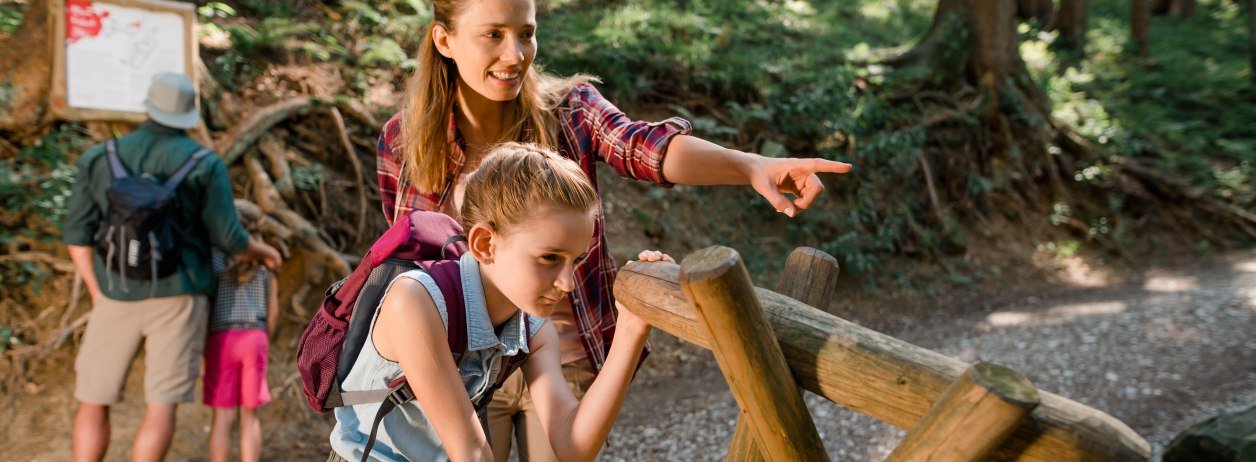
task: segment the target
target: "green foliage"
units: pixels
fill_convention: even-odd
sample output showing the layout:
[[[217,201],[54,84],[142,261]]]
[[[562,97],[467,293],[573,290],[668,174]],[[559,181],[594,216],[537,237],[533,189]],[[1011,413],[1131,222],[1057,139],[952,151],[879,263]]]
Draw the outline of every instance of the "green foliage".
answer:
[[[1256,197],[1253,193],[1253,167],[1256,161],[1256,88],[1251,83],[1251,72],[1247,59],[1248,45],[1247,14],[1235,1],[1199,0],[1197,16],[1188,19],[1166,16],[1152,19],[1150,60],[1139,60],[1128,55],[1128,2],[1106,0],[1093,2],[1089,54],[1081,65],[1060,70],[1041,65],[1036,67],[1054,105],[1054,116],[1097,143],[1108,145],[1124,156],[1138,158],[1162,172],[1203,191],[1212,192],[1247,210],[1256,209]],[[1074,174],[1080,180],[1102,179],[1102,166],[1084,166]],[[1049,63],[1059,60],[1048,52],[1043,58]]]
[[[39,239],[50,240],[56,237],[51,231],[56,229],[65,215],[67,202],[76,172],[75,167],[67,155],[77,156],[86,146],[89,140],[79,125],[63,124],[29,147],[22,150],[12,159],[0,159],[0,208],[4,209],[3,219],[7,222],[23,223],[21,227],[6,226],[0,229],[0,240],[11,242],[18,235]]]
[[[19,5],[10,3],[4,3],[0,5],[0,36],[11,33],[19,28],[21,24],[23,16],[23,11]]]
[[[292,177],[294,185],[297,189],[304,190],[313,190],[318,189],[325,180],[325,170],[323,165],[319,163],[314,163],[307,167],[297,166],[292,167]]]

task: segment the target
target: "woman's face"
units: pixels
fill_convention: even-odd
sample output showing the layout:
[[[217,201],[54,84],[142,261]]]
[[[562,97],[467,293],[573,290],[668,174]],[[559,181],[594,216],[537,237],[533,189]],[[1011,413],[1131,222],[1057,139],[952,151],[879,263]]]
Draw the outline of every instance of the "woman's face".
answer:
[[[438,25],[433,28],[434,40],[440,54],[455,61],[460,80],[460,87],[465,91],[469,89],[490,100],[500,102],[513,100],[519,95],[524,77],[537,53],[535,7],[534,0],[470,0],[461,15],[455,18],[452,32]]]

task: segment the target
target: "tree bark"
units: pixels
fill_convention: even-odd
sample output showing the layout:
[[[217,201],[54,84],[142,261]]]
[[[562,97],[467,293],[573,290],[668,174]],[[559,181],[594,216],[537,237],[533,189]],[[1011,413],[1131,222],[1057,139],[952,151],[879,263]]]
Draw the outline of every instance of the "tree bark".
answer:
[[[1256,0],[1249,0],[1249,7],[1248,11],[1249,17],[1249,39],[1250,43],[1249,58],[1251,71],[1250,75],[1253,82],[1256,82]]]
[[[1037,21],[1040,26],[1045,26],[1052,20],[1054,11],[1052,0],[1017,0],[1016,17],[1022,20],[1028,20],[1033,19]]]
[[[1167,14],[1184,18],[1190,18],[1194,16],[1196,12],[1196,0],[1156,0],[1151,12],[1156,15],[1162,15]]]
[[[1084,51],[1086,38],[1088,0],[1060,0],[1059,9],[1055,17],[1056,29],[1059,33],[1059,42],[1062,47]]]
[[[48,110],[48,100],[51,87],[52,57],[52,29],[51,18],[52,0],[32,0],[25,8],[22,25],[0,47],[0,133],[4,134],[3,138],[16,145],[25,145],[24,140],[42,135],[45,124],[51,116]]]
[[[1151,6],[1147,0],[1132,0],[1131,5],[1131,38],[1134,49],[1134,54],[1140,57],[1145,57],[1149,56],[1149,27],[1151,12]]]
[[[945,68],[949,64],[938,61],[945,58],[933,49],[939,45],[938,36],[948,32],[941,26],[955,19],[963,25],[967,38],[965,45],[967,59],[964,66],[965,80],[974,85],[988,77],[1001,86],[1014,67],[1020,63],[1015,19],[1017,11],[1017,3],[1003,0],[940,0],[929,30],[913,52],[909,53],[929,61],[936,68]]]

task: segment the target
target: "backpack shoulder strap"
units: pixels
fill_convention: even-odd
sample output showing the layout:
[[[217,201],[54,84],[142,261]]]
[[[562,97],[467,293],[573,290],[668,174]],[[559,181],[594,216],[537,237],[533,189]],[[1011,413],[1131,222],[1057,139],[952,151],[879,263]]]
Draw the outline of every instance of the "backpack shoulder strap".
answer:
[[[460,266],[456,260],[435,263],[427,270],[440,289],[444,298],[447,312],[447,340],[456,365],[460,362],[467,349],[467,327],[465,299],[462,286]]]
[[[211,152],[208,148],[202,147],[193,153],[191,157],[185,161],[175,173],[167,179],[163,186],[167,190],[175,190],[179,185],[199,162],[203,158]]]
[[[114,179],[126,178],[130,176],[129,172],[121,162],[117,152],[117,138],[107,141],[105,147],[107,160]]]

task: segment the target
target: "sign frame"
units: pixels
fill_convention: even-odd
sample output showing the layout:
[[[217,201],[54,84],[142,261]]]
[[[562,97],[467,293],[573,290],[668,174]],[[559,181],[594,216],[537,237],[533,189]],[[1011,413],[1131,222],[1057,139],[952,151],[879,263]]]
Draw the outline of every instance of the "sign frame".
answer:
[[[53,33],[53,61],[52,84],[50,91],[50,106],[54,115],[64,120],[86,121],[101,120],[105,121],[140,122],[148,120],[146,112],[134,112],[115,110],[71,107],[68,105],[66,35],[67,0],[54,0],[52,7]],[[199,44],[196,36],[197,22],[195,4],[166,0],[87,0],[92,3],[117,5],[123,7],[144,9],[156,12],[177,14],[182,17],[185,43],[184,74],[190,77],[199,96],[199,83],[197,77],[195,64],[199,51]],[[196,103],[199,109],[199,97]]]

